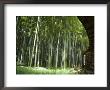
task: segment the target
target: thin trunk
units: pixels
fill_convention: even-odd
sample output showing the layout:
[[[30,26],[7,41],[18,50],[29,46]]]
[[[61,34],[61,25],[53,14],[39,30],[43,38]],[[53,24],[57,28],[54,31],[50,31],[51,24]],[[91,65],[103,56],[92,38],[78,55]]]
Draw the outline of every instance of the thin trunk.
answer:
[[[23,60],[23,57],[21,53],[21,59],[19,64],[21,65]]]
[[[36,28],[36,34],[35,35],[36,37],[35,38],[36,42],[35,47],[36,48],[35,53],[35,58],[34,63],[34,67],[36,67],[37,55],[37,53],[38,49],[37,51],[38,47],[38,43],[37,45],[38,41],[38,32]],[[37,40],[36,41],[36,39],[37,39]]]
[[[57,45],[57,50],[56,61],[55,66],[57,69],[58,58],[58,54],[59,42],[60,33],[59,33]]]
[[[64,45],[62,57],[63,65],[63,69],[65,69],[66,65],[66,46],[65,48],[66,44],[66,40],[64,40]]]
[[[35,46],[36,44],[35,49],[36,47],[35,54],[34,67],[36,67],[36,61],[37,63],[38,68],[39,66],[39,57],[38,58],[37,55],[40,56],[38,54],[38,47],[39,39],[38,35],[39,27],[39,15],[38,17],[37,26],[35,34],[36,38],[35,36],[36,43]]]
[[[30,64],[30,46],[29,49],[29,56],[28,67]]]
[[[37,63],[37,67],[39,67],[39,52],[38,54]]]
[[[52,41],[49,45],[49,53],[48,64],[48,68],[52,67],[51,66],[52,54]]]
[[[36,45],[36,49],[35,58],[34,67],[36,67],[37,56],[38,46],[39,45]]]
[[[36,36],[35,34],[34,42],[34,46],[33,44],[32,51],[31,57],[30,68],[32,65],[32,60],[34,56],[34,54],[35,44],[36,38],[35,40]]]
[[[85,62],[83,62],[85,66],[85,63],[86,55],[84,55],[83,60]]]

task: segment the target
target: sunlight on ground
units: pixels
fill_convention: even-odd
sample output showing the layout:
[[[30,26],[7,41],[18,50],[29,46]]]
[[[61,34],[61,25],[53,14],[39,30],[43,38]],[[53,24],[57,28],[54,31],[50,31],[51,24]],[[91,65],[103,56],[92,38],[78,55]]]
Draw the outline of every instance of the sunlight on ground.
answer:
[[[76,74],[80,73],[81,69],[80,68],[76,70],[73,68],[59,69],[47,69],[43,67],[29,67],[21,66],[17,66],[16,71],[17,74]]]

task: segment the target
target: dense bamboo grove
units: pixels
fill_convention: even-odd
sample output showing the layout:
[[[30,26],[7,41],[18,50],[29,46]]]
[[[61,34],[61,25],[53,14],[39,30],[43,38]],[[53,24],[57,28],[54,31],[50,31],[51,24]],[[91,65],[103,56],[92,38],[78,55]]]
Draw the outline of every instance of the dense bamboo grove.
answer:
[[[17,16],[16,19],[16,64],[17,66],[36,67],[44,67],[48,69],[55,69],[59,68],[64,69],[69,68],[80,67],[85,64],[85,56],[83,53],[87,50],[89,43],[89,41],[85,30],[82,24],[77,17],[78,16]]]

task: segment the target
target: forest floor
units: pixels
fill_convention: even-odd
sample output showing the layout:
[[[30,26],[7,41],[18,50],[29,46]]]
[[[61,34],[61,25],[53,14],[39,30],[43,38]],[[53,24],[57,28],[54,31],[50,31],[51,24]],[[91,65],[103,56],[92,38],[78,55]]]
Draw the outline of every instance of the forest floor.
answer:
[[[61,68],[57,69],[47,69],[43,67],[31,67],[21,66],[17,66],[16,69],[16,74],[81,74],[82,70],[79,68],[77,69],[71,68],[59,69]]]

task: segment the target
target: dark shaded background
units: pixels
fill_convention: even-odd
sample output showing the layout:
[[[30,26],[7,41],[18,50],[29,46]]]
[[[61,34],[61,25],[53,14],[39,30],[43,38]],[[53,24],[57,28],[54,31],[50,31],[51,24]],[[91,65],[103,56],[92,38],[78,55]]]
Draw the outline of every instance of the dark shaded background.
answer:
[[[83,53],[86,55],[85,65],[84,68],[88,70],[89,71],[95,72],[94,71],[94,16],[78,16],[79,20],[81,21],[85,28],[89,39],[89,47],[87,51]]]

